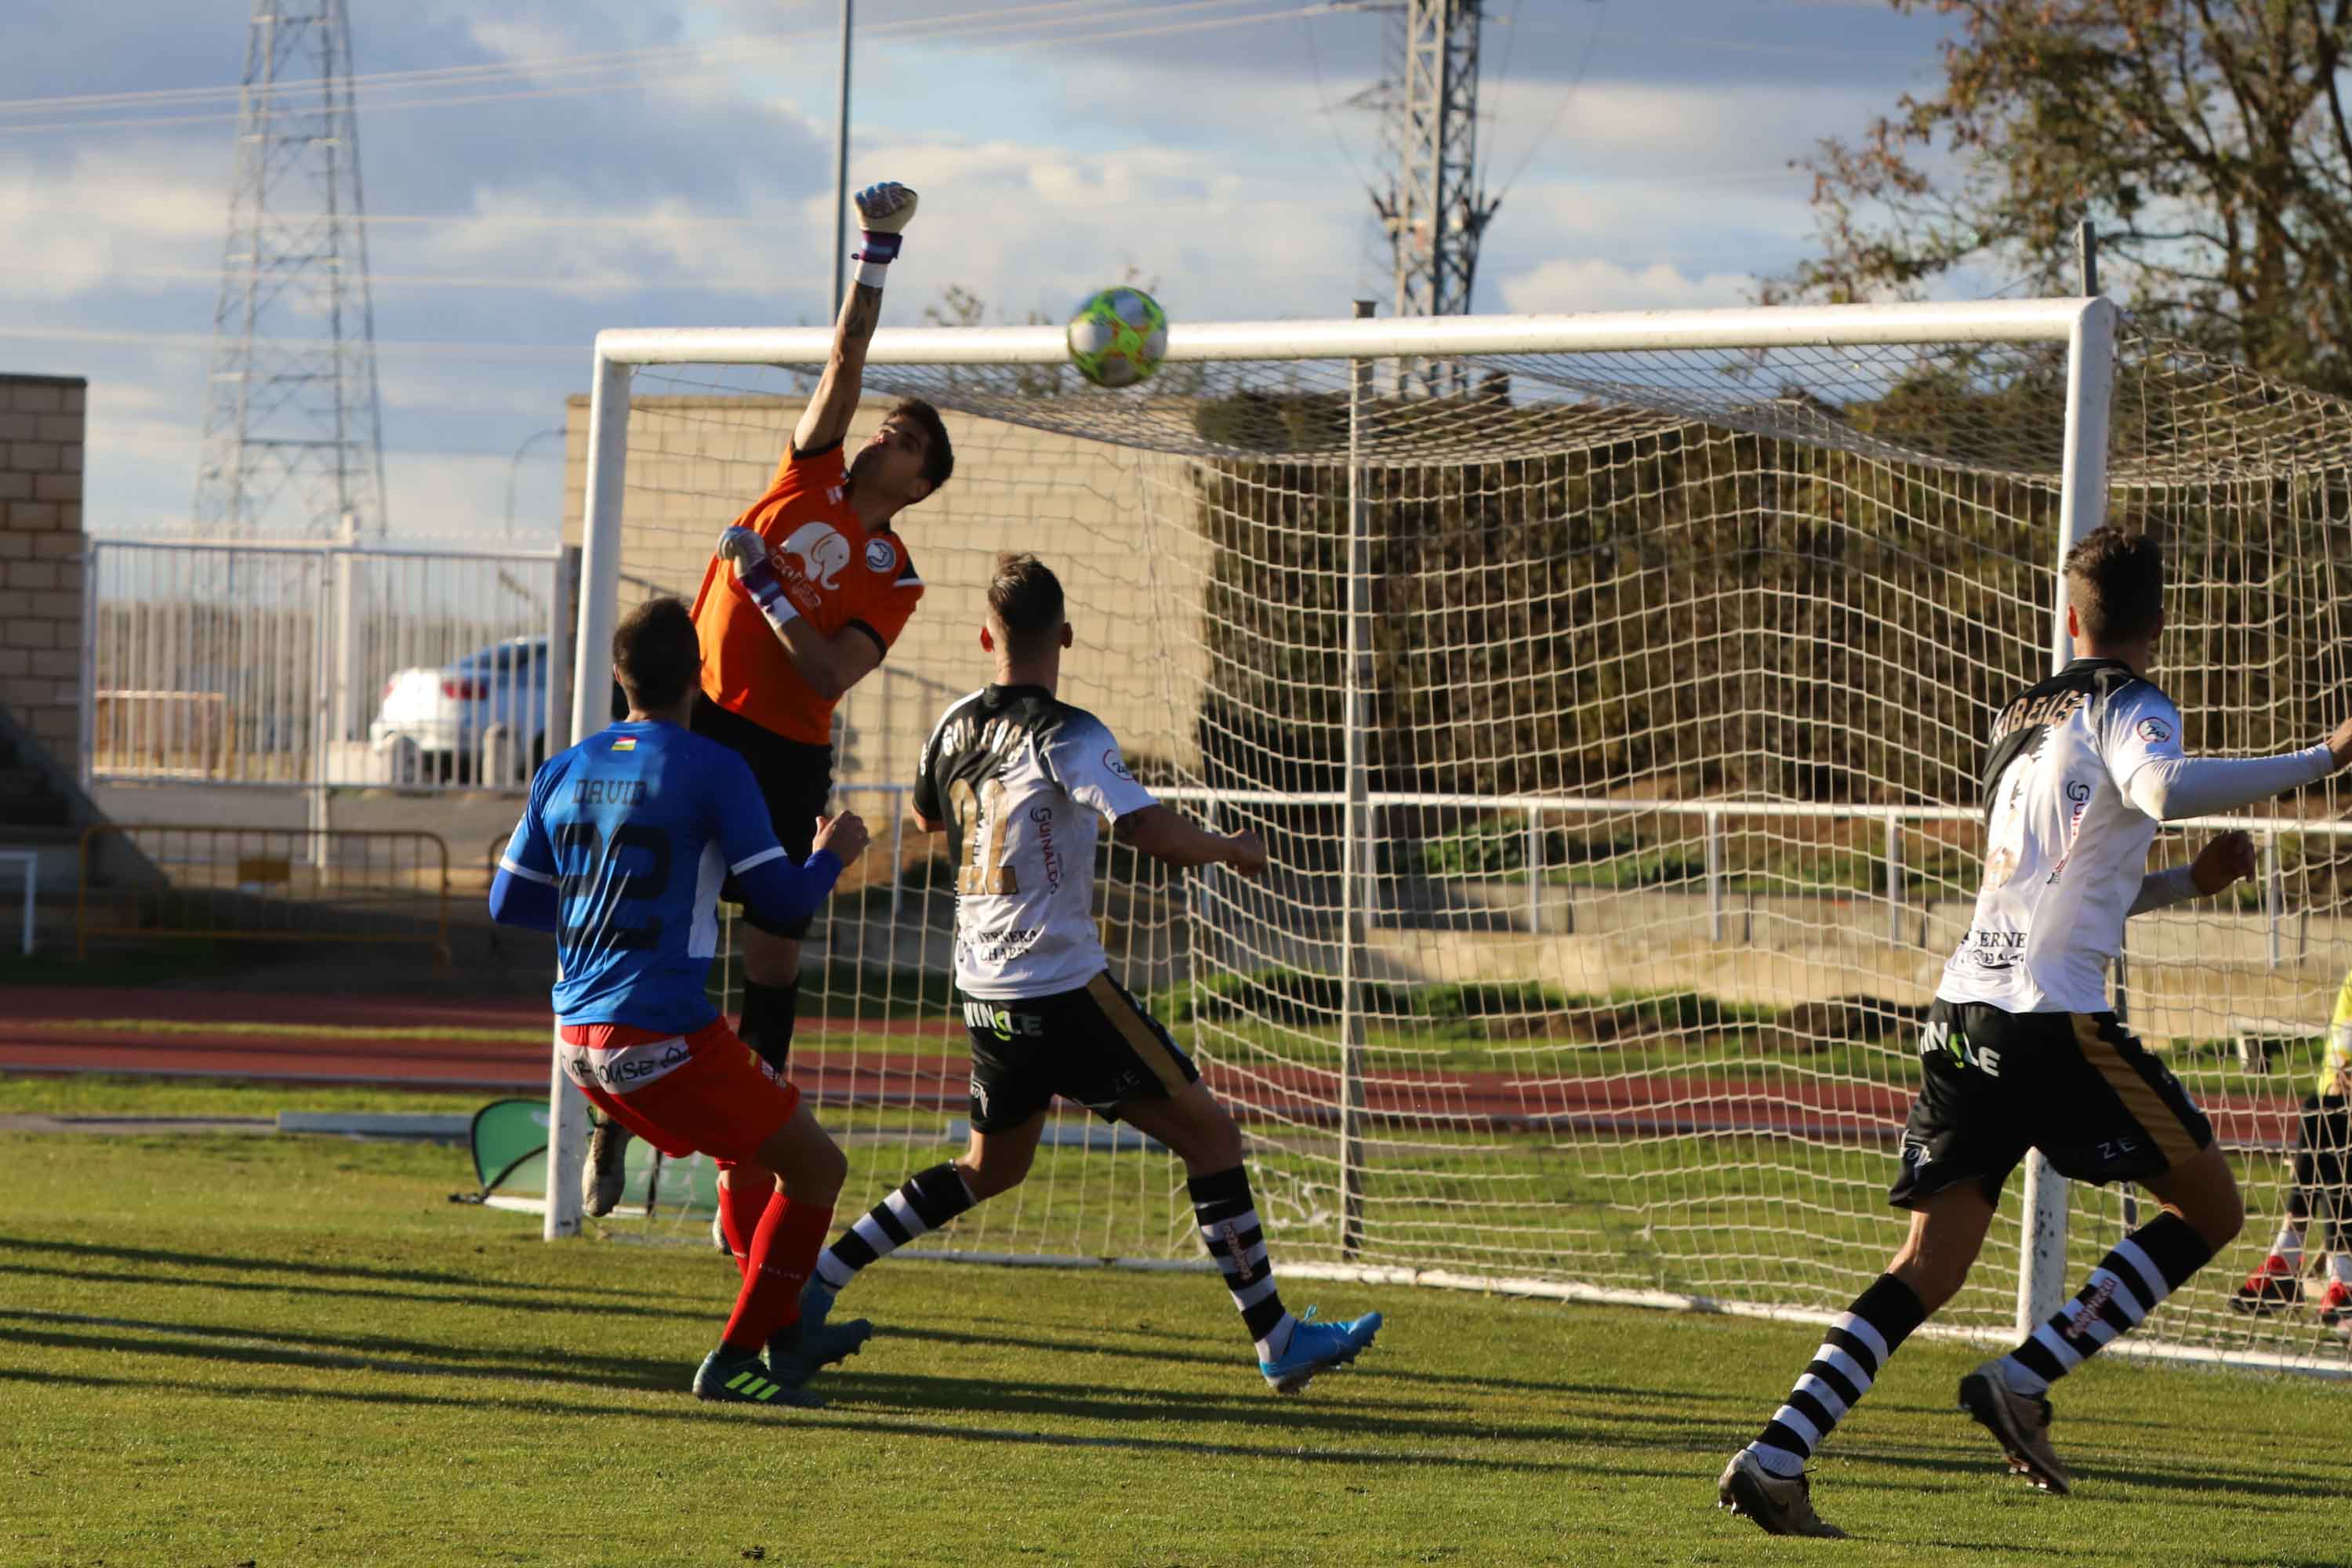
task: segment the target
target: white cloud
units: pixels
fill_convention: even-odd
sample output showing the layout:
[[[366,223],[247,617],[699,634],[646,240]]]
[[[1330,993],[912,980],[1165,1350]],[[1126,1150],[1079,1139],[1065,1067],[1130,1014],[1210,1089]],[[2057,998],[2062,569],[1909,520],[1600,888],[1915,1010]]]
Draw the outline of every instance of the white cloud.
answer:
[[[1752,276],[1720,272],[1691,277],[1664,260],[1634,268],[1598,258],[1548,260],[1533,269],[1504,279],[1498,286],[1507,310],[1515,313],[1685,309],[1737,305],[1748,301],[1756,283]]]

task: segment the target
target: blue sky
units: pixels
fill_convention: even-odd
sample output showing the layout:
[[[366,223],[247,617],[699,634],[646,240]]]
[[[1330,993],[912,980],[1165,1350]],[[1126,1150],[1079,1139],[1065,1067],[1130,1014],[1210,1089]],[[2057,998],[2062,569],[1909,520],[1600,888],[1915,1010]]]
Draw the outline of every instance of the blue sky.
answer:
[[[364,91],[360,121],[393,531],[416,537],[499,535],[513,452],[585,386],[590,341],[602,326],[792,324],[823,318],[829,271],[835,0],[350,0],[359,74],[490,68],[467,84],[386,82]],[[1133,265],[1175,316],[1194,320],[1343,315],[1352,296],[1387,297],[1364,185],[1382,166],[1375,119],[1343,103],[1381,76],[1387,19],[1283,0],[860,0],[851,179],[905,181],[924,198],[888,295],[888,321],[909,324],[952,283],[1012,316],[1063,308]],[[1806,252],[1808,181],[1787,163],[1936,79],[1937,24],[1868,0],[1488,0],[1481,159],[1505,198],[1482,251],[1480,311],[1660,308],[1733,303]],[[0,369],[90,378],[86,521],[97,533],[182,532],[193,491],[249,0],[14,0],[0,71]],[[516,508],[527,537],[552,536],[560,443],[540,442],[522,467]],[[188,89],[233,90],[165,104],[78,107],[38,100]]]

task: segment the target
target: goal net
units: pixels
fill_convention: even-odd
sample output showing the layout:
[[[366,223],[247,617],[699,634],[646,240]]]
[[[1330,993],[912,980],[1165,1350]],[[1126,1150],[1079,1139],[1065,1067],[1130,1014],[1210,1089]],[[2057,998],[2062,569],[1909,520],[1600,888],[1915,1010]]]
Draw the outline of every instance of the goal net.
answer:
[[[2342,405],[2158,342],[2114,338],[2109,306],[2044,303],[1181,329],[1155,381],[1117,395],[1081,384],[1049,331],[900,331],[877,337],[856,442],[902,395],[942,407],[958,452],[954,479],[900,521],[928,592],[908,633],[838,710],[835,796],[877,829],[806,944],[793,1072],[854,1161],[845,1215],[962,1146],[966,1041],[949,984],[954,847],[915,832],[903,801],[932,721],[990,674],[975,638],[995,553],[1034,550],[1063,577],[1077,634],[1061,695],[1105,718],[1160,795],[1219,829],[1255,828],[1274,853],[1270,875],[1171,874],[1113,844],[1097,864],[1097,909],[1115,973],[1171,1026],[1241,1122],[1278,1268],[1760,1311],[1833,1312],[1880,1270],[1906,1227],[1885,1200],[1916,1071],[1917,1022],[1971,910],[1982,837],[1977,773],[1994,711],[2051,668],[2062,542],[2109,517],[2164,531],[2174,577],[2158,678],[2185,710],[2193,752],[2273,752],[2325,734],[2344,699],[2352,526],[2352,423]],[[2226,1302],[2285,1209],[2284,1162],[2351,950],[2335,795],[2323,786],[2253,815],[2263,874],[2231,898],[2136,920],[2121,984],[2128,1020],[2211,1111],[2250,1198],[2245,1237],[2134,1338],[2137,1347],[2340,1369],[2347,1346],[2304,1310],[2247,1319]],[[825,347],[822,333],[606,333],[598,406],[574,409],[576,528],[589,519],[583,659],[602,659],[595,592],[693,594],[719,530],[764,486]],[[1184,1261],[1198,1254],[1181,1166],[1166,1152],[1061,1105],[1028,1182],[922,1244],[971,1257]],[[1949,1324],[1990,1337],[2065,1294],[2137,1215],[2126,1194],[2051,1183],[2040,1245],[2021,1176]],[[2161,837],[2158,860],[2183,860],[2217,822]]]

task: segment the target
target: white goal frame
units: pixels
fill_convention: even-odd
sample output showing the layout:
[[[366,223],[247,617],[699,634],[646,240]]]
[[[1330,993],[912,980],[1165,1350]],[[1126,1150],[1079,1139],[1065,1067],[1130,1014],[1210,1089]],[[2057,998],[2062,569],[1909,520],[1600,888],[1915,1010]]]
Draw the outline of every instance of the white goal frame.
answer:
[[[2006,343],[2063,344],[2068,363],[2060,520],[2051,555],[2056,584],[2050,642],[2053,670],[2071,659],[2063,571],[2054,570],[2076,540],[2098,527],[2106,513],[2109,430],[2118,310],[2108,300],[2096,298],[1524,316],[1368,319],[1171,326],[1169,362],[1428,360],[1482,355]],[[603,665],[616,620],[632,377],[640,366],[698,364],[820,369],[831,353],[830,328],[606,330],[595,341],[571,733],[583,737],[602,727],[608,684]],[[891,328],[876,332],[866,356],[870,365],[1059,365],[1067,359],[1064,332],[1058,327]],[[2027,1165],[2015,1327],[2021,1337],[2055,1311],[2066,1295],[2066,1185],[2035,1152]],[[586,1100],[551,1063],[547,1240],[577,1235],[582,1216],[577,1174],[586,1146]],[[1358,877],[1343,874],[1342,1042],[1360,1041],[1364,1014],[1356,998],[1364,913],[1353,900]],[[1343,856],[1360,865],[1370,796],[1359,728],[1351,724],[1342,775],[1349,805]],[[1345,712],[1360,712],[1360,649],[1367,647],[1363,573],[1353,571],[1349,580]],[[1365,377],[1358,374],[1350,402],[1351,455]],[[1350,504],[1355,527],[1363,528],[1366,509]],[[1350,462],[1350,496],[1360,465]],[[1360,532],[1353,559],[1365,560]]]

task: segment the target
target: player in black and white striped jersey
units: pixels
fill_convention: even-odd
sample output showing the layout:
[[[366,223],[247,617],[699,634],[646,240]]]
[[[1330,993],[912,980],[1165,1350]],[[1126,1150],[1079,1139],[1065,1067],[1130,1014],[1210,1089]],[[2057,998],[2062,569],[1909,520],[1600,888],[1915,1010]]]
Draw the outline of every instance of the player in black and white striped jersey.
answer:
[[[971,1053],[970,1149],[961,1160],[921,1171],[848,1229],[823,1256],[802,1300],[807,1332],[823,1323],[835,1296],[866,1266],[1025,1178],[1056,1095],[1150,1134],[1182,1159],[1202,1243],[1224,1277],[1269,1385],[1288,1394],[1369,1347],[1381,1322],[1377,1312],[1343,1323],[1289,1314],[1279,1296],[1244,1163],[1242,1134],[1169,1033],[1112,976],[1091,910],[1098,823],[1108,819],[1129,846],[1172,867],[1225,864],[1250,877],[1265,871],[1267,856],[1255,834],[1212,835],[1158,801],[1129,772],[1114,735],[1096,716],[1057,700],[1061,653],[1073,642],[1059,581],[1034,556],[1004,556],[998,564],[980,642],[994,657],[996,682],[951,706],[926,743],[912,804],[918,825],[929,832],[961,831],[954,962]]]
[[[2221,890],[2253,870],[2252,841],[2242,832],[2220,835],[2189,864],[2148,875],[2145,865],[2158,823],[2231,810],[2312,784],[2352,761],[2352,721],[2322,742],[2274,757],[2220,760],[2184,754],[2179,710],[2147,677],[2163,623],[2164,569],[2157,541],[2105,527],[2082,540],[2064,562],[2074,662],[2003,709],[1995,724],[1985,774],[1989,854],[1970,929],[1948,964],[1921,1035],[1922,1086],[1908,1119],[1892,1203],[1913,1211],[1909,1238],[1885,1272],[1836,1321],[1784,1404],[1721,1473],[1717,1500],[1774,1533],[1841,1535],[1812,1510],[1803,1465],[1876,1379],[1906,1336],[1958,1291],[1982,1245],[2006,1178],[2029,1149],[2039,1149],[2061,1175],[2095,1183],[2135,1180],[2158,1198],[2163,1212],[2116,1243],[2075,1298],[2005,1357],[1983,1363],[1960,1382],[1960,1405],[1998,1440],[2011,1468],[2050,1492],[2065,1493],[2071,1479],[2049,1444],[2048,1385],[2142,1320],[2238,1233],[2244,1214],[2234,1179],[2206,1120],[2168,1069],[2124,1031],[2106,1001],[2105,976],[2128,916]]]

